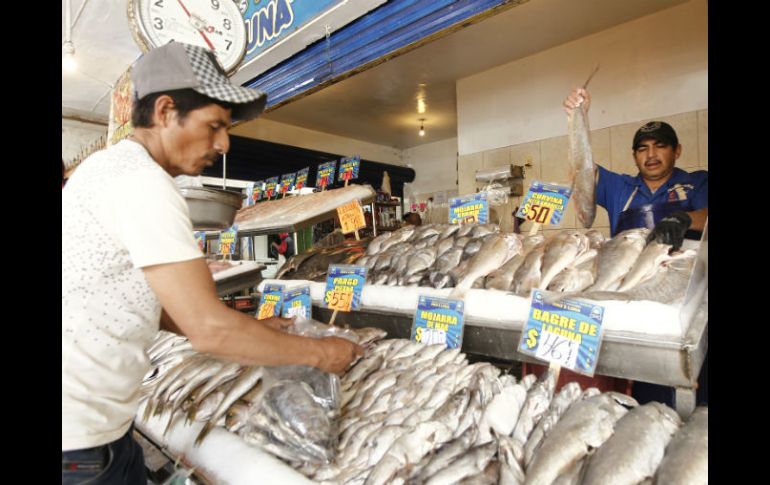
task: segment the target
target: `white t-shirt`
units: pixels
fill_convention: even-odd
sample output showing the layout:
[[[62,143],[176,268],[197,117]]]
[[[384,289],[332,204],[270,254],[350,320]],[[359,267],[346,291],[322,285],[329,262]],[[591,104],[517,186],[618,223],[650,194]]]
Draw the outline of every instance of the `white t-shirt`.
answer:
[[[194,239],[188,208],[173,179],[150,156],[142,145],[126,139],[109,148],[96,153],[82,163],[62,191],[62,451],[98,446],[118,439],[127,431],[137,411],[141,380],[150,367],[145,349],[159,330],[161,304],[145,278],[142,267],[190,260],[203,256]]]

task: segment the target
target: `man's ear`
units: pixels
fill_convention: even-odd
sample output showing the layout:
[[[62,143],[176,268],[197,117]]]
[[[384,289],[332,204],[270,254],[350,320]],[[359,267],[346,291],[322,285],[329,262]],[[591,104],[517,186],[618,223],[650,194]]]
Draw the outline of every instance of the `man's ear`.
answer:
[[[173,120],[176,114],[175,104],[172,98],[167,95],[161,95],[155,100],[153,118],[155,125],[165,127]]]
[[[675,149],[675,160],[678,160],[681,155],[682,151],[682,145],[680,144],[679,143]]]

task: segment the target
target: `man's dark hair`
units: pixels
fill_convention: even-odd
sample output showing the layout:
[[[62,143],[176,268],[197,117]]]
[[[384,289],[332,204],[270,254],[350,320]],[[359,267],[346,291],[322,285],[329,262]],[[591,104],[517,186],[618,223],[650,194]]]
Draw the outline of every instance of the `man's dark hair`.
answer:
[[[158,97],[162,95],[167,95],[171,97],[174,102],[177,111],[179,115],[179,120],[183,121],[190,112],[210,104],[216,104],[227,109],[232,109],[233,104],[220,101],[210,98],[191,89],[182,89],[149,94],[138,100],[134,100],[132,111],[132,124],[134,128],[151,128],[153,124],[152,118],[154,110],[154,104]]]

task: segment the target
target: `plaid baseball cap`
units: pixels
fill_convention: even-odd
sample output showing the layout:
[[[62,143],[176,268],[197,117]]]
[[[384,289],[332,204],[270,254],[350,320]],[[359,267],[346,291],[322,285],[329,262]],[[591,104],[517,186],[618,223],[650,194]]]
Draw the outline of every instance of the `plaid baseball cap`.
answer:
[[[267,99],[267,94],[259,90],[232,85],[212,51],[202,47],[171,41],[169,43],[151,50],[142,56],[133,67],[132,76],[136,99],[140,99],[149,94],[180,89],[190,89],[216,100],[234,104],[232,112],[233,120],[244,121],[257,117],[264,109]]]
[[[632,149],[636,150],[641,142],[646,139],[652,139],[669,145],[675,148],[679,145],[677,134],[674,129],[667,123],[660,121],[653,121],[647,123],[638,129],[633,138]]]

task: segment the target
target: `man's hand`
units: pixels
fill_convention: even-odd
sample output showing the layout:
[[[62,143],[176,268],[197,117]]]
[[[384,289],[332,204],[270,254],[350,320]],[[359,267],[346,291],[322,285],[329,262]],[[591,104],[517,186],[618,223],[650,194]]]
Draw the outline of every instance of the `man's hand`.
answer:
[[[565,112],[569,115],[571,114],[572,110],[582,105],[585,105],[585,112],[587,113],[590,106],[591,98],[587,90],[581,87],[575,87],[564,101],[563,105]]]
[[[259,322],[268,326],[276,330],[285,331],[294,324],[294,318],[271,317],[263,320],[258,320]]]
[[[666,244],[670,244],[675,251],[681,248],[685,234],[692,222],[691,216],[684,212],[675,212],[660,220],[648,237],[647,242],[654,240],[660,243]]]
[[[357,357],[363,355],[364,348],[346,339],[335,337],[319,338],[323,354],[322,360],[317,367],[322,371],[342,375],[347,370]]]

